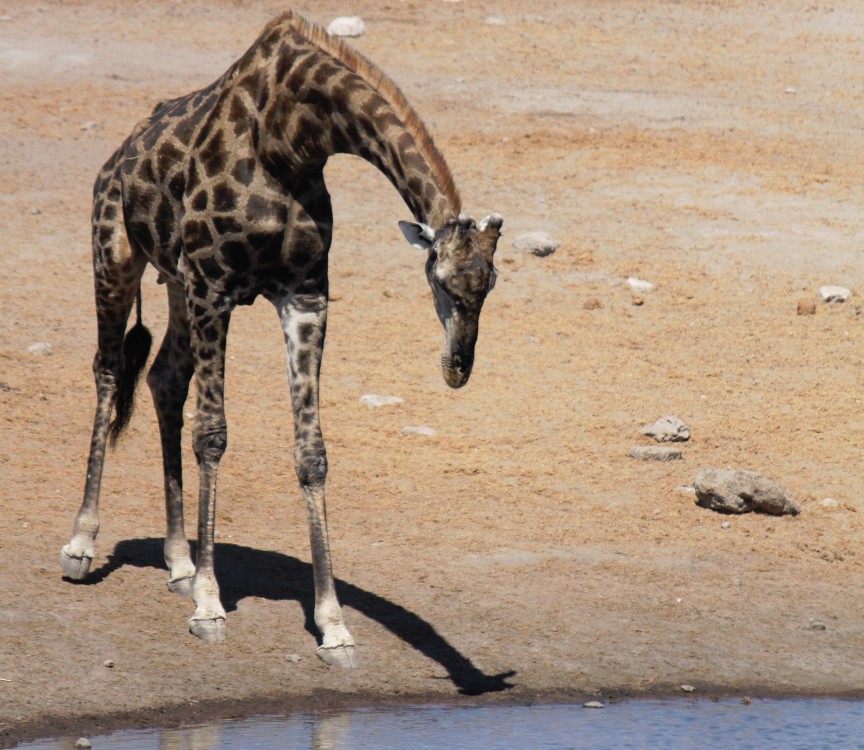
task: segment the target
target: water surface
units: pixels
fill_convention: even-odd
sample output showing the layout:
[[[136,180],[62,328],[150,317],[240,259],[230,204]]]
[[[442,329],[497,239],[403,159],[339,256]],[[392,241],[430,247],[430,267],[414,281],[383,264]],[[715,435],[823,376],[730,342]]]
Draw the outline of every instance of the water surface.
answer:
[[[630,701],[595,710],[573,705],[379,708],[267,717],[166,730],[136,730],[89,738],[95,750],[312,750],[456,750],[461,747],[476,750],[660,750],[678,748],[705,750],[843,750],[864,747],[864,702],[825,700],[756,700],[749,706],[737,701]],[[68,739],[19,745],[30,750],[68,750],[75,740]]]

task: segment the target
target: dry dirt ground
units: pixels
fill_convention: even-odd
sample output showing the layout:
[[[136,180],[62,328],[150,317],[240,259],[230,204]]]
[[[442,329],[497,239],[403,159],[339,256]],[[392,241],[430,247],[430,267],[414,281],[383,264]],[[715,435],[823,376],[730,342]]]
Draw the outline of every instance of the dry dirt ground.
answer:
[[[331,670],[314,658],[307,526],[292,467],[291,423],[281,334],[274,311],[263,300],[233,316],[228,369],[229,450],[221,464],[217,554],[230,635],[224,646],[206,646],[186,633],[192,603],[168,593],[160,549],[164,528],[157,426],[145,386],[129,434],[106,463],[98,557],[87,586],[62,581],[58,560],[80,500],[95,394],[90,367],[96,344],[87,224],[91,183],[99,166],[156,101],[208,84],[242,53],[281,5],[273,1],[0,2],[0,658],[0,743],[40,735],[279,710],[402,701],[573,699],[676,691],[687,682],[700,694],[864,694],[864,533],[861,298],[799,317],[795,305],[827,283],[862,289],[864,106],[864,6],[855,2],[551,2],[303,2],[296,9],[321,24],[346,13],[363,15],[368,31],[355,44],[395,78],[430,126],[475,217],[497,210],[505,216],[497,287],[486,304],[472,383],[459,392],[447,390],[437,365],[442,336],[423,275],[423,258],[406,246],[395,225],[409,213],[384,177],[362,161],[340,157],[327,166],[336,219],[331,266],[333,298],[323,373],[323,422],[330,460],[328,495],[335,570],[361,664],[356,671]],[[785,484],[803,505],[799,517],[722,516],[697,507],[685,487],[705,467],[748,467]],[[681,462],[657,465],[627,458],[643,424],[673,413],[693,428]],[[144,280],[144,314],[158,342],[165,322],[164,290],[149,271]],[[562,246],[546,259],[524,254],[510,244],[529,229],[550,231]],[[195,529],[196,471],[187,451],[187,528]],[[366,392],[401,396],[405,403],[372,411],[358,400]],[[634,301],[627,277],[648,279],[656,288]],[[434,427],[435,436],[402,435],[405,425]],[[45,340],[51,356],[31,355],[27,347]]]

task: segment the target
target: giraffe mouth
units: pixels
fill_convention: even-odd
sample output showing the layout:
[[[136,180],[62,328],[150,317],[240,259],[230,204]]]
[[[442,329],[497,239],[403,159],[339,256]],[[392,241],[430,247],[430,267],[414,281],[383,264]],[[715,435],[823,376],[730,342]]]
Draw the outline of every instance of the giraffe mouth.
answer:
[[[473,358],[468,358],[455,354],[442,354],[442,371],[445,382],[450,387],[455,389],[460,388],[466,384],[469,380],[473,365]]]

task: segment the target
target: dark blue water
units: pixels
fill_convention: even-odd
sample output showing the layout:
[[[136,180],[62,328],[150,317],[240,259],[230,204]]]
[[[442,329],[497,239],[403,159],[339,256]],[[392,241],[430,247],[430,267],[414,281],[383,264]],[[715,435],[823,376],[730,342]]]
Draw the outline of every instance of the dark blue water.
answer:
[[[530,707],[421,707],[386,709],[357,709],[348,711],[269,717],[168,730],[136,730],[89,738],[95,750],[371,750],[456,750],[461,747],[476,750],[661,750],[680,748],[691,750],[852,750],[864,747],[864,702],[825,700],[756,700],[749,706],[736,701],[631,701],[596,709],[567,705],[549,705]],[[57,750],[71,748],[75,738],[20,745],[31,750]]]

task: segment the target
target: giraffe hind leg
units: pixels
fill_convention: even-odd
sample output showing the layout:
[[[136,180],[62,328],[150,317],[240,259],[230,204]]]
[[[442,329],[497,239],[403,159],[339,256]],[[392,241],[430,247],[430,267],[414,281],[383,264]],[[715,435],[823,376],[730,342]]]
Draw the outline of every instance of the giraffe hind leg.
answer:
[[[81,580],[87,576],[95,554],[94,545],[99,526],[99,497],[106,445],[111,425],[111,417],[119,388],[127,388],[131,377],[133,388],[138,375],[132,368],[142,366],[147,356],[149,334],[138,319],[131,341],[125,334],[128,318],[140,289],[140,282],[146,263],[144,256],[129,245],[121,219],[106,219],[106,202],[97,199],[94,208],[93,252],[98,334],[98,349],[92,366],[98,395],[92,433],[83,500],[74,522],[71,541],[61,549],[60,561],[64,575],[71,580]],[[109,216],[120,217],[119,204],[109,204],[114,207]],[[124,366],[124,354],[130,357],[129,366]],[[132,405],[130,399],[126,404],[127,418]]]
[[[192,582],[195,572],[184,527],[182,464],[181,455],[181,432],[183,425],[183,411],[193,370],[184,289],[179,284],[168,282],[169,322],[164,339],[147,377],[159,423],[162,447],[167,528],[164,546],[164,558],[169,571],[168,587],[171,591],[186,596],[192,596]]]

